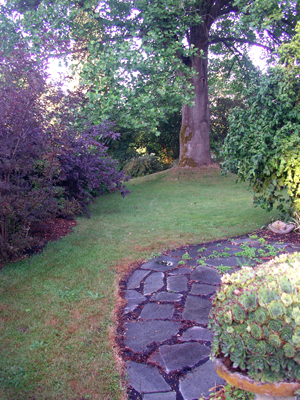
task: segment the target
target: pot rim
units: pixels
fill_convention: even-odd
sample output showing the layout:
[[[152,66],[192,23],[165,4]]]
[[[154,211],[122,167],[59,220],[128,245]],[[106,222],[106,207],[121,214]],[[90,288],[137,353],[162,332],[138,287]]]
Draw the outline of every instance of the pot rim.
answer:
[[[219,376],[226,380],[229,383],[239,388],[253,393],[274,396],[295,396],[294,392],[300,389],[300,383],[294,382],[267,382],[263,383],[259,381],[256,381],[249,377],[240,373],[236,372],[232,372],[227,369],[220,358],[214,358],[214,363],[215,369]]]

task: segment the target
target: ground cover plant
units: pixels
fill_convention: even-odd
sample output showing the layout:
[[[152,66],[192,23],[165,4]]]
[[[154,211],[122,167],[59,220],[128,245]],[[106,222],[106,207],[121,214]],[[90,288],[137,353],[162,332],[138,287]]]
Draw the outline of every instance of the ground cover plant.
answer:
[[[189,170],[171,169],[156,174],[134,179],[128,184],[131,194],[123,199],[118,193],[104,194],[90,206],[91,218],[84,216],[78,217],[73,233],[56,242],[49,243],[42,253],[15,263],[4,265],[0,271],[0,333],[1,337],[0,352],[0,398],[20,400],[31,399],[71,399],[116,400],[125,396],[121,387],[120,371],[116,367],[116,350],[110,339],[111,331],[116,325],[117,314],[112,312],[116,304],[115,289],[120,275],[132,269],[136,263],[165,250],[183,245],[230,237],[253,231],[269,221],[271,215],[260,209],[254,209],[251,196],[244,184],[236,184],[234,175],[221,176],[218,169]]]
[[[254,398],[254,394],[243,390],[229,384],[226,385],[216,390],[213,389],[211,394],[210,395],[209,400],[253,400]],[[204,400],[202,396],[199,400]]]
[[[209,324],[214,336],[212,343],[212,356],[216,358],[229,358],[231,362],[229,367],[238,368],[256,381],[267,382],[291,381],[299,380],[299,364],[298,360],[299,328],[297,289],[299,278],[298,274],[299,254],[295,253],[291,255],[284,254],[257,268],[244,268],[231,275],[225,275],[222,279],[222,284],[214,299]]]

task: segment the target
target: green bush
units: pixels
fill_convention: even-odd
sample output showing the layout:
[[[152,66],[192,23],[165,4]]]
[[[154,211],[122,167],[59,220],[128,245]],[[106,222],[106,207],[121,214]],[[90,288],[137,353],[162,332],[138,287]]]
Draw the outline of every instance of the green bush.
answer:
[[[151,154],[149,155],[141,156],[131,159],[124,167],[124,172],[128,175],[132,177],[140,177],[146,175],[155,173],[164,170],[165,168],[164,164],[161,162],[157,156]]]
[[[300,86],[299,71],[299,64],[296,56],[291,60],[287,58],[285,51],[290,48],[286,45],[281,48],[283,57],[279,65],[268,70],[268,74],[264,74],[251,83],[246,94],[245,108],[235,108],[231,114],[229,132],[225,140],[223,156],[225,160],[223,167],[224,173],[228,170],[237,174],[239,180],[248,181],[253,190],[254,198],[254,204],[261,206],[265,209],[270,210],[277,204],[277,209],[284,214],[290,214],[294,211],[300,212],[300,112],[299,95]],[[296,39],[299,43],[300,31],[300,25],[298,25]]]

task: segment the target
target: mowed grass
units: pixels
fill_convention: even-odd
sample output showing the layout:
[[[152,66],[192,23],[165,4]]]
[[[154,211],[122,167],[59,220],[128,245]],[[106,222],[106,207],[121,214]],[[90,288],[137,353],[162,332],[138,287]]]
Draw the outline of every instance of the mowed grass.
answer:
[[[252,205],[252,197],[245,184],[235,184],[235,175],[221,176],[220,171],[215,169],[189,170],[174,169],[132,180],[128,185],[132,193],[124,199],[117,193],[101,196],[91,207],[91,218],[80,217],[73,233],[56,242],[48,244],[42,253],[22,261],[6,265],[0,272],[0,335],[1,339],[0,374],[0,396],[2,400],[33,399],[78,400],[83,399],[118,400],[125,396],[111,333],[116,324],[115,311],[117,282],[123,274],[132,269],[132,265],[165,250],[184,245],[231,237],[254,231],[270,221],[270,215]]]

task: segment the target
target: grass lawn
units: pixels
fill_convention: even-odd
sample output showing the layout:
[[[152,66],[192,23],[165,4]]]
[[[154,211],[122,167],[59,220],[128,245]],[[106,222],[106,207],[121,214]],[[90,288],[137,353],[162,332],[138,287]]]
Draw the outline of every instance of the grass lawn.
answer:
[[[132,194],[123,199],[118,193],[101,196],[91,207],[92,218],[80,217],[73,233],[56,242],[48,244],[42,253],[21,261],[6,265],[0,272],[0,333],[1,337],[0,378],[0,399],[5,400],[52,400],[81,400],[85,399],[102,400],[118,400],[125,396],[116,362],[116,350],[111,339],[115,321],[114,313],[118,278],[132,268],[132,264],[153,256],[161,251],[187,244],[197,243],[244,234],[259,228],[270,220],[270,216],[261,209],[253,207],[251,195],[244,184],[236,184],[234,175],[221,176],[219,170],[205,169],[197,171],[173,169],[149,176],[133,179],[128,185]]]

